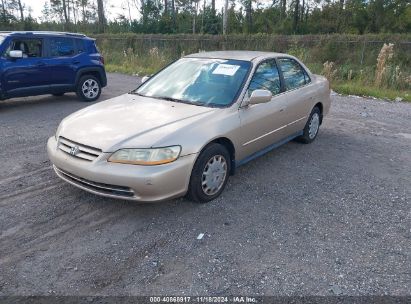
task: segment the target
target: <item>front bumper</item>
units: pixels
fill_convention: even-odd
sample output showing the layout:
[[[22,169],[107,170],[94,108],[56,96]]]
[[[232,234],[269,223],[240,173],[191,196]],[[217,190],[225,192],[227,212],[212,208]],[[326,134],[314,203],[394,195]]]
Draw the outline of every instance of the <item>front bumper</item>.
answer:
[[[107,160],[111,153],[102,153],[99,157],[92,161],[85,160],[74,157],[59,149],[57,141],[54,137],[48,139],[47,148],[48,154],[57,175],[67,182],[77,187],[92,193],[108,197],[148,202],[160,201],[177,197],[184,195],[187,191],[192,169],[196,158],[196,154],[184,156],[171,163],[157,166],[145,166],[121,164],[108,162]]]

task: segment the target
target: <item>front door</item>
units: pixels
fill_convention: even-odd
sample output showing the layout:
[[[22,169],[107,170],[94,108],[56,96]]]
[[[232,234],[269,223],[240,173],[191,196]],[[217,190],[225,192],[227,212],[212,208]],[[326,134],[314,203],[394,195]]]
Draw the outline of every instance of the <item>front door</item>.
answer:
[[[247,157],[270,146],[281,140],[284,136],[284,127],[286,123],[283,113],[286,106],[286,101],[283,94],[281,94],[281,85],[279,73],[276,63],[274,59],[270,59],[263,62],[258,65],[252,78],[247,93],[249,97],[255,89],[263,89],[271,91],[273,96],[270,102],[260,104],[250,105],[240,108],[241,130],[240,140],[242,145],[238,151],[238,158],[240,162]]]
[[[46,92],[48,88],[52,76],[48,73],[46,64],[43,57],[43,40],[41,39],[13,38],[3,55],[2,53],[3,61],[2,83],[4,84],[4,91],[8,97],[13,97],[33,95]],[[8,55],[11,50],[21,50],[23,53],[23,58],[10,58]]]

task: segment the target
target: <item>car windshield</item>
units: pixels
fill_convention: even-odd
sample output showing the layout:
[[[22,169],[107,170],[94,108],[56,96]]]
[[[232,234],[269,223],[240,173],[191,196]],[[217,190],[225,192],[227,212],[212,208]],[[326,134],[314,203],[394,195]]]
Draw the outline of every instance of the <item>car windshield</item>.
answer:
[[[167,67],[138,88],[134,93],[139,95],[188,103],[204,106],[215,106],[219,107],[229,105],[233,102],[242,86],[246,76],[252,63],[246,61],[203,58],[184,58],[179,60]]]

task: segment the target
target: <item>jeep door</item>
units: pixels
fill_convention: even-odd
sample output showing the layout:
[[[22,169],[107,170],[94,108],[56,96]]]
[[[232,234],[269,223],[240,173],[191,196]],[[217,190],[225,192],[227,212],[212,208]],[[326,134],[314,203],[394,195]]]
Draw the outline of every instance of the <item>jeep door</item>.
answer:
[[[60,91],[62,92],[73,89],[75,83],[75,79],[79,61],[74,40],[72,37],[50,37],[46,39],[47,43],[47,63],[50,69],[52,76],[51,86],[53,90],[57,92]]]
[[[47,92],[51,75],[47,71],[47,67],[44,60],[44,44],[42,39],[36,38],[13,37],[10,41],[8,46],[2,56],[3,63],[2,68],[3,72],[1,76],[2,78],[3,89],[7,97],[16,97],[42,94]],[[12,50],[21,50],[23,53],[23,58],[10,58],[8,53]]]

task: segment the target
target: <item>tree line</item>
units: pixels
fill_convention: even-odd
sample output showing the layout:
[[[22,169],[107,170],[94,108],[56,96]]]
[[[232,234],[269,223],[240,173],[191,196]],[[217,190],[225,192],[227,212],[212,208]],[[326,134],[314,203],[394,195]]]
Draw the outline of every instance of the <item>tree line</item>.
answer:
[[[0,29],[5,30],[60,30],[81,31],[91,33],[104,32],[115,33],[126,32],[145,33],[238,34],[242,33],[291,34],[311,34],[344,33],[360,34],[369,33],[411,33],[411,4],[409,0],[273,0],[269,1],[255,0],[226,0],[221,10],[216,8],[216,0],[115,0],[116,5],[122,4],[123,12],[107,20],[107,11],[111,9],[112,4],[107,0],[52,0],[46,1],[40,18],[33,18],[29,9],[19,0],[1,0]],[[139,13],[137,17],[133,12],[137,9]]]

